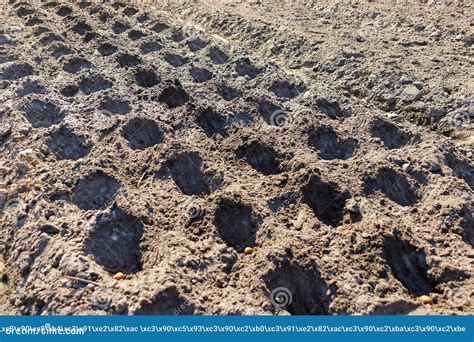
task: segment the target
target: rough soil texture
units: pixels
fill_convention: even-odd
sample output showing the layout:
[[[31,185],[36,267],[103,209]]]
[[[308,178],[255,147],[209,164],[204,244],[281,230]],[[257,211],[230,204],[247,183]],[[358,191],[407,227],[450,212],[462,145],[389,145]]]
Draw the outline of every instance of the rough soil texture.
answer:
[[[474,113],[472,101],[474,88],[472,48],[474,41],[472,14],[472,5],[453,1],[449,6],[431,0],[429,4],[410,1],[380,1],[375,2],[355,1],[351,4],[332,1],[293,1],[273,0],[258,4],[254,1],[243,1],[237,5],[233,2],[200,1],[185,5],[171,1],[168,9],[189,23],[242,44],[265,60],[273,62],[293,73],[330,86],[343,95],[365,100],[384,111],[400,114],[414,122],[430,127],[446,135],[455,137],[467,144],[472,144]]]
[[[2,3],[0,42],[0,152],[0,226],[2,247],[0,311],[17,314],[138,314],[142,315],[233,314],[469,314],[473,312],[474,178],[472,135],[472,8],[468,6],[423,5],[414,7],[336,4],[282,6],[276,2],[228,4],[217,7],[208,3],[143,7],[123,3],[25,2]],[[359,18],[362,25],[381,20],[374,37],[356,30]],[[434,303],[423,306],[418,297],[429,294]],[[282,306],[282,287],[291,298]]]

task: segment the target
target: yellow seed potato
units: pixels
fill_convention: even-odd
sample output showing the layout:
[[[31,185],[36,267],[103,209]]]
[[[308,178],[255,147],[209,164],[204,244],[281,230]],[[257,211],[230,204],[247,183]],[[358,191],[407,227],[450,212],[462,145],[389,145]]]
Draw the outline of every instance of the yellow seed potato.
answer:
[[[418,298],[418,299],[422,304],[426,305],[430,305],[434,302],[433,301],[431,297],[426,295],[423,295]]]
[[[125,274],[121,272],[116,273],[113,277],[116,280],[122,280],[126,278]]]
[[[244,254],[249,255],[253,253],[253,248],[249,247],[246,247],[244,250]]]

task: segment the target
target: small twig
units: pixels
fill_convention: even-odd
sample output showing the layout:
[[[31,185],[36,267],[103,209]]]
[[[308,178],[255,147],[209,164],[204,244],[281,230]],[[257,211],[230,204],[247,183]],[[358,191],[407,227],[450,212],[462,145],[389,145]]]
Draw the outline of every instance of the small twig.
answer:
[[[101,286],[102,285],[94,281],[77,277],[69,276],[64,276],[67,278],[73,280],[79,281],[85,283],[89,283],[97,286]]]
[[[145,171],[142,175],[137,185],[139,188],[141,184],[141,183],[147,174],[147,171]]]

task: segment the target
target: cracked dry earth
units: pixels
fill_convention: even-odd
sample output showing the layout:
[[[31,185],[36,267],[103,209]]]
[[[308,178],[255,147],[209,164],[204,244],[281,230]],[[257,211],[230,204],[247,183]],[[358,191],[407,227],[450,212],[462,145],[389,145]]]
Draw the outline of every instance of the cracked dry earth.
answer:
[[[473,246],[474,242],[472,145],[466,144],[466,127],[456,141],[420,121],[413,122],[405,112],[380,108],[369,94],[360,97],[343,90],[329,77],[313,77],[303,66],[294,68],[263,53],[257,35],[237,37],[189,19],[205,10],[198,5],[159,7],[114,3],[2,1],[0,47],[1,121],[0,213],[2,293],[0,311],[15,314],[134,314],[138,315],[235,314],[330,314],[469,314],[473,312]],[[266,24],[273,37],[287,38],[289,49],[298,42],[279,33],[271,22]],[[251,15],[237,20],[229,13],[235,33],[244,28]],[[445,95],[446,115],[461,107]],[[434,303],[424,306],[418,297],[428,294]],[[469,97],[469,87],[461,84],[459,96]],[[442,103],[427,99],[427,107]]]

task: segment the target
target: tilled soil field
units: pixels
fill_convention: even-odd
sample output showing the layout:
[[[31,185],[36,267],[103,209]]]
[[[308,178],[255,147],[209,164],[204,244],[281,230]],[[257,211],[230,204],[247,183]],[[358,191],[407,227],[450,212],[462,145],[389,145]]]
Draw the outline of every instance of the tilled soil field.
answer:
[[[468,314],[473,312],[474,186],[471,113],[472,79],[470,6],[451,9],[460,19],[454,25],[464,25],[462,36],[452,40],[458,49],[441,61],[459,60],[460,67],[444,78],[445,68],[392,72],[383,63],[391,58],[386,51],[366,60],[364,56],[385,39],[360,39],[364,52],[340,52],[346,62],[320,55],[314,35],[295,39],[304,25],[275,14],[284,10],[273,2],[215,7],[211,4],[147,5],[116,3],[13,1],[2,3],[0,42],[0,152],[0,225],[2,250],[0,312],[16,314],[132,314],[138,315],[255,314]],[[343,15],[334,14],[325,25],[345,25],[332,22],[348,20],[350,11],[364,12],[364,7],[340,4]],[[290,8],[301,16],[322,11],[297,5]],[[407,48],[425,46],[416,39],[400,46]],[[442,96],[434,86],[442,79],[446,80]],[[355,76],[357,72],[372,80],[371,86]],[[326,52],[345,42],[334,40]],[[334,5],[326,4],[322,8],[334,13]],[[412,50],[402,61],[417,57]],[[444,43],[427,42],[440,50]],[[303,60],[296,58],[306,48]],[[429,86],[415,77],[425,77]]]

